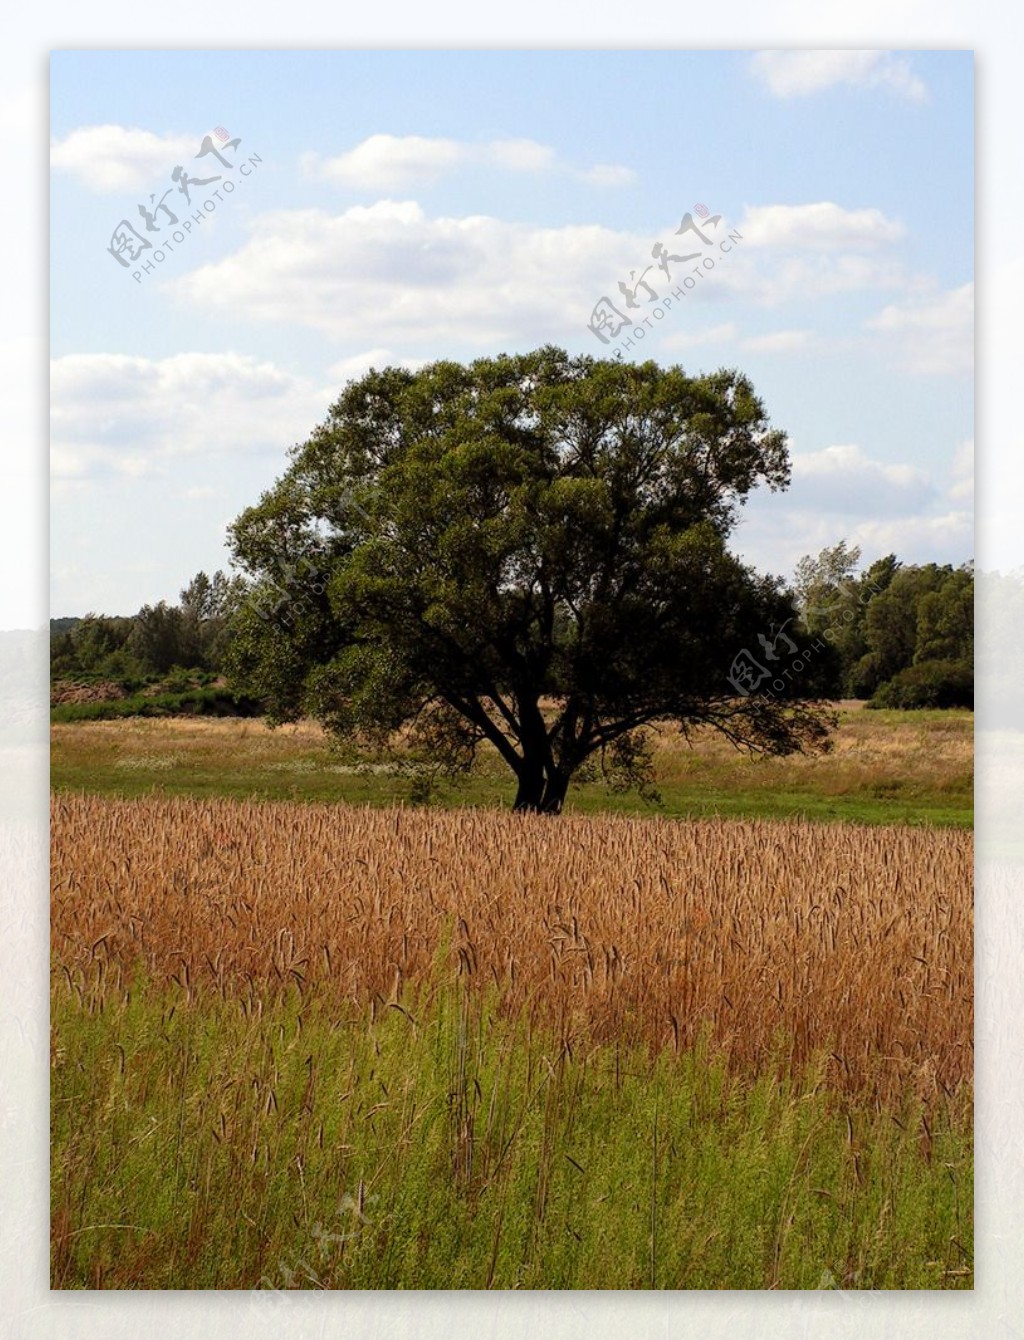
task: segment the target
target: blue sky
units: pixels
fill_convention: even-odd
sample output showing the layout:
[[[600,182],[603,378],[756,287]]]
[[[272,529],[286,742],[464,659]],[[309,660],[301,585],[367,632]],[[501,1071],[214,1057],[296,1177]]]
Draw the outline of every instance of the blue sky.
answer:
[[[866,562],[892,550],[908,561],[960,562],[972,556],[973,62],[969,52],[151,52],[56,52],[51,59],[51,281],[52,613],[131,612],[146,600],[173,599],[194,571],[225,566],[224,526],[283,471],[288,446],[307,437],[347,379],[374,363],[463,358],[555,342],[577,352],[609,355],[586,326],[596,301],[650,262],[655,241],[674,247],[681,217],[701,202],[744,239],[625,355],[701,370],[738,365],[750,375],[774,423],[790,434],[795,479],[789,492],[752,499],[732,546],[760,568],[787,575],[800,556],[843,538],[861,544]],[[181,219],[191,217],[170,176],[179,163],[193,178],[219,175],[236,186],[139,283],[107,253],[115,225],[127,218],[155,246],[175,229],[159,214],[160,234],[146,234],[137,206],[161,195]],[[216,126],[241,143],[223,151],[230,168],[193,155]],[[223,184],[192,187],[193,210]]]

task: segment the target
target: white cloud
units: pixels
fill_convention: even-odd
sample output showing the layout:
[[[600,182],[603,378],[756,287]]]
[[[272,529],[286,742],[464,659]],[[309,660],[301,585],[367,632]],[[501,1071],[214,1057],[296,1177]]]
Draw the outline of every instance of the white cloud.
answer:
[[[721,278],[730,290],[743,298],[770,307],[821,300],[839,294],[890,290],[903,291],[913,288],[916,282],[896,257],[870,257],[836,253],[781,256],[752,252],[740,257]]]
[[[745,338],[739,343],[743,349],[755,352],[782,353],[798,351],[806,348],[810,341],[810,333],[805,330],[779,330]]]
[[[483,146],[464,145],[463,148],[470,160],[482,163],[492,161],[505,170],[520,172],[548,172],[557,165],[557,155],[552,148],[528,139],[494,141]]]
[[[410,359],[398,356],[387,348],[376,348],[335,361],[328,369],[328,378],[331,384],[340,387],[351,380],[360,378],[372,369],[380,370],[386,367],[403,367],[414,371],[423,366],[426,360]]]
[[[948,492],[951,499],[961,504],[973,507],[974,499],[974,439],[966,439],[957,444],[951,469],[952,482]]]
[[[905,235],[904,225],[872,207],[848,209],[830,201],[747,206],[738,224],[729,226],[742,236],[727,255],[722,256],[714,277],[716,289],[720,285],[747,300],[774,307],[847,292],[912,289],[919,283],[911,277],[895,248]]]
[[[832,445],[816,453],[794,453],[792,457],[792,482],[789,495],[793,507],[823,512],[883,514],[918,512],[928,505],[936,494],[927,472],[905,464],[888,464],[869,457],[857,444]]]
[[[842,539],[861,547],[864,565],[893,552],[904,562],[962,563],[973,555],[973,526],[970,512],[956,508],[923,515],[909,514],[882,518],[868,517],[855,512],[823,514],[791,508],[785,495],[767,495],[749,502],[730,547],[745,561],[764,571],[790,577],[802,555],[817,553]]]
[[[78,128],[63,139],[51,143],[51,168],[67,172],[95,193],[127,193],[140,191],[151,192],[181,162],[194,157],[202,137],[172,134],[158,135],[146,130],[110,124]]]
[[[286,210],[259,216],[250,224],[250,239],[232,254],[166,283],[180,299],[201,310],[270,323],[295,323],[357,347],[368,344],[432,356],[443,343],[477,348],[518,341],[561,340],[585,328],[594,305],[603,294],[619,302],[617,282],[644,271],[661,299],[681,282],[682,270],[672,262],[670,280],[653,264],[652,240],[666,242],[670,255],[695,244],[676,240],[673,221],[645,236],[588,224],[544,228],[486,216],[432,217],[415,201],[380,200],[333,213],[320,209]],[[768,206],[749,210],[740,228],[745,241],[721,258],[713,276],[688,298],[688,307],[738,296],[747,302],[777,305],[859,290],[906,290],[912,286],[900,259],[886,253],[886,245],[902,235],[901,226],[873,209],[847,211],[829,202],[802,206]],[[763,347],[795,346],[799,336],[789,332]]]
[[[483,169],[489,167],[515,173],[548,173],[562,170],[594,186],[619,187],[633,181],[634,173],[625,166],[601,164],[577,171],[562,163],[554,149],[530,139],[499,139],[480,143],[444,138],[375,134],[339,156],[325,159],[314,153],[303,154],[299,162],[306,173],[360,191],[388,193],[432,185],[447,174],[466,168]]]
[[[910,516],[892,520],[870,520],[859,523],[852,531],[852,541],[860,545],[865,555],[894,553],[904,561],[915,562],[962,563],[973,554],[974,528],[970,511],[955,509],[933,516]]]
[[[337,215],[314,209],[264,215],[254,222],[251,239],[234,254],[168,283],[173,293],[201,309],[273,323],[289,321],[316,329],[333,339],[432,355],[443,341],[482,346],[565,337],[567,331],[584,331],[594,303],[627,273],[629,260],[650,254],[651,241],[590,224],[543,228],[481,216],[429,218],[416,202],[379,201],[369,206],[355,206]]]
[[[576,175],[582,180],[594,185],[602,187],[616,187],[627,186],[635,180],[636,174],[632,169],[621,165],[597,164],[590,168],[579,171]]]
[[[865,323],[868,328],[890,337],[896,356],[909,372],[926,375],[969,375],[973,374],[974,283],[967,283],[956,289],[905,304],[892,304]]]
[[[370,137],[339,157],[323,160],[312,154],[303,155],[302,163],[308,173],[352,188],[386,192],[408,186],[428,185],[439,179],[446,172],[460,165],[464,156],[464,146],[454,140],[413,136],[398,137],[380,134]]]
[[[193,470],[202,465],[202,457],[236,453],[243,459],[267,451],[281,453],[321,421],[336,391],[320,387],[255,358],[231,354],[184,353],[161,359],[108,354],[67,355],[51,364],[51,475],[56,483],[86,482],[102,477],[138,477],[166,471],[175,458],[190,457],[189,465],[175,468]]]
[[[746,208],[740,227],[746,245],[756,247],[786,248],[800,250],[833,250],[837,248],[872,251],[903,239],[906,230],[902,223],[888,218],[877,208],[845,209],[830,200],[796,205],[772,205]]]
[[[788,51],[760,51],[751,59],[751,69],[773,94],[782,98],[806,96],[839,85],[866,88],[884,88],[914,102],[924,102],[928,96],[926,85],[914,73],[908,60],[889,51],[873,50],[792,50]]]
[[[970,498],[962,487],[972,471],[973,444],[968,441],[957,444],[950,473],[952,487],[938,487],[929,472],[905,463],[881,461],[854,444],[833,445],[813,453],[792,452],[792,485],[783,495],[753,495],[742,517],[733,545],[737,552],[760,569],[789,575],[800,557],[843,539],[861,547],[866,564],[890,552],[907,562],[961,563],[973,555],[973,518]]]

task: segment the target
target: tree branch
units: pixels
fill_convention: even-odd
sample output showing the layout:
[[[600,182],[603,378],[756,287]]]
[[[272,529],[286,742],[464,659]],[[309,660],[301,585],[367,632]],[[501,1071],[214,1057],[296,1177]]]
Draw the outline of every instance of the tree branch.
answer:
[[[498,750],[505,762],[518,774],[522,764],[522,759],[504,734],[488,714],[479,701],[469,698],[465,698],[451,690],[444,690],[440,696],[481,730],[485,736]]]

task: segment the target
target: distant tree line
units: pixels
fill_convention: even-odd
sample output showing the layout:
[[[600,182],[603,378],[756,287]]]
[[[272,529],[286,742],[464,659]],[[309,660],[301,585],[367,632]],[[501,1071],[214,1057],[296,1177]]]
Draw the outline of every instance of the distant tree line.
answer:
[[[880,708],[973,707],[974,651],[973,623],[974,565],[903,564],[891,553],[858,573],[861,550],[844,542],[801,560],[795,572],[794,589],[804,634],[825,642],[831,650],[820,665],[818,690],[833,697],[867,699],[870,706]]]
[[[860,571],[861,550],[842,541],[798,562],[792,585],[800,620],[799,635],[827,645],[828,653],[819,658],[806,688],[823,697],[865,699],[878,708],[973,707],[973,565],[904,564],[892,553]],[[181,592],[176,606],[162,601],[123,618],[98,615],[51,620],[51,677],[55,680],[108,679],[130,689],[157,678],[173,677],[178,670],[233,677],[232,631],[253,594],[244,578],[218,571],[211,577],[200,571]]]
[[[181,592],[176,606],[163,601],[153,605],[144,605],[136,614],[120,618],[90,613],[81,618],[51,619],[51,679],[95,678],[113,680],[130,689],[154,678],[165,677],[177,670],[219,673],[223,670],[231,615],[246,595],[245,580],[217,571],[212,578],[201,570]]]

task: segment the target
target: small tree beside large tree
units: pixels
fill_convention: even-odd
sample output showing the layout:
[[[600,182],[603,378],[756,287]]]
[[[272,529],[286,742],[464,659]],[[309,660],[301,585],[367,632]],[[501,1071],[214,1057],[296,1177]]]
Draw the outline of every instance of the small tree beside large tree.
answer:
[[[312,715],[338,736],[385,744],[400,732],[451,773],[470,766],[481,743],[488,742],[516,775],[515,808],[558,813],[573,775],[596,762],[621,782],[641,784],[649,777],[648,729],[655,723],[715,727],[742,749],[778,754],[826,746],[832,718],[824,703],[801,698],[798,676],[779,694],[739,694],[727,676],[736,651],[796,613],[782,582],[744,567],[725,547],[743,501],[759,483],[779,490],[789,483],[788,447],[743,374],[729,370],[692,378],[679,369],[576,357],[548,346],[526,355],[432,364],[416,372],[390,367],[349,384],[277,483],[230,528],[233,556],[253,584],[231,627],[230,668],[240,687],[263,698],[274,722]]]

